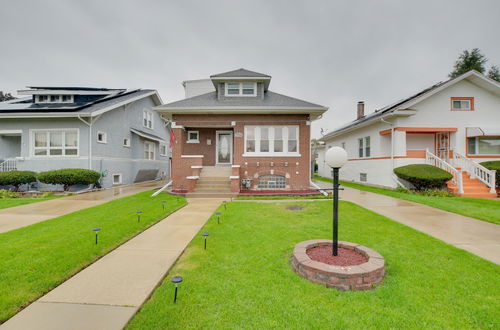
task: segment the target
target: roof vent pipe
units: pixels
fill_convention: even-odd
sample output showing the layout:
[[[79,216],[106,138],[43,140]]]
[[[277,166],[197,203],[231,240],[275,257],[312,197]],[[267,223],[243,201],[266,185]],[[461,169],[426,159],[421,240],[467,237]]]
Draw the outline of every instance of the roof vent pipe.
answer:
[[[359,101],[357,104],[357,119],[359,119],[363,117],[364,117],[364,110],[365,104],[364,106],[364,101]]]

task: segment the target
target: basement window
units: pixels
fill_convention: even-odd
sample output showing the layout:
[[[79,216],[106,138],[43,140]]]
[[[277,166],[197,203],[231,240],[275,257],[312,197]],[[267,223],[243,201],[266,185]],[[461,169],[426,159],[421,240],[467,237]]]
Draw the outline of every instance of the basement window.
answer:
[[[367,173],[360,173],[360,182],[367,182]]]
[[[258,179],[258,188],[261,189],[284,189],[286,185],[286,179],[284,176],[272,175],[268,175],[264,176],[260,176]]]
[[[122,182],[122,174],[113,174],[113,183],[114,185],[121,184]]]

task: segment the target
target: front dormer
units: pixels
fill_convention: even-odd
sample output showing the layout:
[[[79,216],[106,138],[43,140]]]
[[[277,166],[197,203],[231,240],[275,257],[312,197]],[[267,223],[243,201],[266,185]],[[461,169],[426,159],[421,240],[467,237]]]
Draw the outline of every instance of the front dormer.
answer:
[[[28,95],[32,97],[32,104],[45,108],[48,107],[69,107],[90,102],[93,102],[97,100],[124,92],[126,90],[120,89],[108,89],[100,88],[78,87],[28,87],[28,89],[18,91],[18,95]]]
[[[217,93],[217,97],[219,101],[230,100],[234,100],[234,98],[258,98],[263,99],[265,94],[267,91],[271,80],[271,76],[251,71],[242,68],[237,70],[236,70],[210,76]]]

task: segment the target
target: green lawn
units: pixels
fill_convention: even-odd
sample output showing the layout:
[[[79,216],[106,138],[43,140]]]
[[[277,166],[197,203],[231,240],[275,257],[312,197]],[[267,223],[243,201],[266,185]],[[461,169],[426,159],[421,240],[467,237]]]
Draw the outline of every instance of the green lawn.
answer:
[[[332,199],[331,195],[327,197],[328,196],[320,195],[315,195],[313,196],[240,196],[235,199],[238,200],[285,200],[298,199],[296,200],[305,199]]]
[[[0,234],[0,323],[12,316],[21,308],[50,290],[83,268],[185,204],[185,199],[176,197],[163,193],[155,197],[150,197],[152,191],[148,191],[119,199],[97,206],[45,221],[26,227]],[[100,226],[99,244],[95,246],[95,236],[92,229]],[[137,222],[136,210],[143,211],[140,223]],[[166,200],[166,210],[162,209],[162,200]]]
[[[0,199],[0,209],[3,209],[18,206],[23,205],[40,202],[52,199],[57,198],[57,196],[49,196],[51,197],[30,198],[10,198]]]
[[[426,196],[401,192],[389,189],[368,186],[349,182],[341,181],[341,185],[348,187],[380,194],[428,205],[436,208],[474,218],[497,224],[500,224],[500,200],[460,197],[446,197]],[[331,179],[316,176],[315,180],[327,182],[332,182]]]
[[[301,211],[290,211],[285,208],[291,203],[228,203],[228,210],[218,209],[223,214],[220,225],[212,218],[200,232],[208,231],[208,250],[203,250],[203,239],[199,234],[191,243],[160,286],[128,325],[128,329],[267,329],[274,328],[317,329],[346,328],[367,329],[390,328],[498,328],[500,324],[500,266],[483,259],[348,202],[340,202],[340,239],[365,245],[378,251],[386,258],[387,275],[382,285],[371,291],[357,292],[340,292],[307,281],[292,271],[289,262],[295,244],[305,240],[331,237],[331,203],[297,201],[306,208]],[[170,280],[175,275],[183,276],[177,304],[173,304],[173,286]]]

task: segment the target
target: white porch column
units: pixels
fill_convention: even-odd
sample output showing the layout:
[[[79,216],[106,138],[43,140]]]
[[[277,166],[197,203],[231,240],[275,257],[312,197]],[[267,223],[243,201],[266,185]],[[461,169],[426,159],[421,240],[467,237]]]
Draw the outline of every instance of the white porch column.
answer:
[[[407,145],[406,142],[406,132],[404,131],[394,130],[394,155],[395,157],[402,156],[406,156]]]

